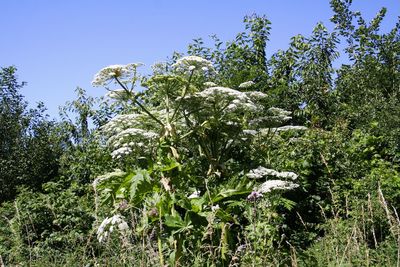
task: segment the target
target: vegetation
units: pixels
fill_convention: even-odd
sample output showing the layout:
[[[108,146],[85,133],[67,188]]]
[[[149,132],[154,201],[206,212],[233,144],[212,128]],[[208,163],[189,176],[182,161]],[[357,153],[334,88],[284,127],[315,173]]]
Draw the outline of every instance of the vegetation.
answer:
[[[18,83],[15,67],[2,68],[0,72],[0,162],[0,265],[35,266],[343,266],[400,266],[400,187],[399,156],[400,132],[398,128],[400,115],[400,20],[389,33],[381,33],[379,27],[387,10],[383,8],[369,23],[351,9],[351,0],[331,0],[335,30],[331,32],[319,22],[309,37],[299,35],[292,38],[288,49],[278,51],[268,59],[265,52],[271,24],[265,16],[251,15],[244,18],[245,29],[232,41],[225,43],[213,35],[214,46],[206,47],[202,39],[195,39],[185,54],[175,53],[169,61],[153,64],[153,74],[140,75],[140,63],[107,66],[95,75],[93,85],[108,91],[104,98],[93,99],[81,88],[76,89],[77,99],[61,109],[59,122],[49,121],[42,104],[30,111],[19,92],[24,83]],[[335,70],[332,63],[339,58],[339,47],[344,46],[345,63]]]

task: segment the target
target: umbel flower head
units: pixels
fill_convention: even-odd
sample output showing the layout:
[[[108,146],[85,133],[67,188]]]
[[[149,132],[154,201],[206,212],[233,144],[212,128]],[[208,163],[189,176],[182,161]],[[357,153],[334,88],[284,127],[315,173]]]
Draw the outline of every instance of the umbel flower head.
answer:
[[[213,82],[209,82],[211,81],[207,82],[206,82],[203,84],[206,88],[215,87],[218,85]]]
[[[125,100],[130,98],[131,92],[128,91],[124,89],[114,89],[116,90],[109,91],[106,95],[106,97],[116,100]]]
[[[279,172],[275,170],[266,168],[261,166],[258,167],[258,168],[250,170],[249,173],[246,174],[247,177],[251,179],[258,179],[262,178],[266,176],[274,176],[280,178],[284,178],[288,179],[295,180],[297,179],[298,175],[292,172]]]
[[[285,190],[291,190],[296,188],[300,186],[299,185],[291,182],[290,181],[276,180],[268,180],[262,184],[261,185],[258,189],[257,191],[262,194],[265,193],[271,192],[273,190],[278,190],[276,189]]]
[[[110,172],[100,176],[95,179],[92,184],[96,191],[96,187],[103,182],[109,180],[110,178],[117,177],[122,177],[126,175],[127,174],[119,169],[116,169],[112,172]]]
[[[247,88],[249,88],[253,86],[254,85],[256,84],[252,81],[249,81],[241,83],[238,87],[242,89]]]
[[[138,128],[130,128],[123,130],[116,134],[112,136],[107,140],[107,144],[115,149],[111,154],[113,158],[117,158],[118,159],[122,157],[134,153],[135,149],[139,149],[143,151],[151,147],[151,143],[159,136],[157,133],[151,131]]]
[[[299,187],[299,185],[290,181],[284,180],[280,180],[277,179],[273,180],[268,180],[263,183],[259,186],[254,188],[253,192],[246,198],[250,201],[254,201],[259,198],[263,196],[263,194],[268,193],[274,190],[291,190]],[[261,166],[250,171],[246,176],[251,179],[259,179],[268,176],[274,176],[280,178],[292,180],[297,180],[298,175],[292,172],[279,172],[275,170],[266,168]]]
[[[105,218],[99,227],[97,231],[97,238],[100,243],[107,240],[114,230],[118,231],[121,235],[126,235],[129,230],[129,226],[128,225],[122,216],[117,214],[110,217]]]
[[[113,79],[117,78],[121,80],[122,80],[126,79],[135,75],[137,67],[144,65],[141,63],[129,63],[131,64],[123,65],[111,65],[106,67],[102,69],[96,74],[95,75],[93,80],[92,83],[93,86],[105,86],[110,83]]]
[[[197,56],[185,56],[187,57],[183,57],[176,61],[176,63],[172,65],[173,68],[178,71],[185,72],[197,71],[210,72],[215,72],[215,70],[211,62],[201,57]]]
[[[230,88],[222,87],[211,87],[202,91],[189,96],[185,97],[185,100],[188,101],[190,107],[194,102],[199,102],[203,106],[216,107],[220,107],[222,111],[228,112],[245,111],[257,111],[258,108],[250,99],[245,93]]]

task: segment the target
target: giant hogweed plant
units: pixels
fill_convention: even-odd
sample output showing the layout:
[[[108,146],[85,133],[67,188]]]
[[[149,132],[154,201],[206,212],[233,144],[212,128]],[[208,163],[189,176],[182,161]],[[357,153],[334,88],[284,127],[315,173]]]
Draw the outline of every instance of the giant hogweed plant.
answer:
[[[290,209],[294,203],[282,197],[280,192],[296,188],[297,184],[293,182],[298,176],[291,172],[280,172],[267,168],[260,147],[265,150],[278,132],[289,130],[305,130],[298,126],[283,126],[290,118],[290,112],[274,107],[266,108],[267,94],[251,90],[254,84],[251,80],[234,89],[215,84],[218,74],[210,62],[196,55],[179,58],[173,65],[157,64],[151,77],[141,77],[136,70],[141,64],[115,65],[104,68],[95,75],[92,85],[105,87],[108,91],[107,96],[125,107],[122,112],[100,128],[99,137],[111,151],[111,156],[120,168],[95,179],[93,183],[96,195],[96,209],[101,205],[110,205],[114,207],[114,214],[104,219],[97,230],[99,242],[107,242],[112,234],[118,231],[121,239],[127,241],[128,232],[137,238],[148,235],[157,249],[161,266],[168,262],[174,266],[197,257],[206,255],[210,264],[225,265],[239,260],[242,251],[246,250],[255,255],[265,252],[260,244],[272,247],[275,241],[277,225],[276,207],[281,206]],[[139,81],[146,90],[135,92],[135,86]],[[133,213],[137,219],[128,221]]]

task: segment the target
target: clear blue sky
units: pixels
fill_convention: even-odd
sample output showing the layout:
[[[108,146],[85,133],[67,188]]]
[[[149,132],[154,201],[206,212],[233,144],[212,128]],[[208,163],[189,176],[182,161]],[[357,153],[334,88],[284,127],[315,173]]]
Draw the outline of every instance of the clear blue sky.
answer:
[[[271,39],[267,48],[269,56],[280,48],[285,49],[291,37],[299,33],[308,36],[317,22],[323,21],[330,30],[333,26],[328,19],[333,15],[330,9],[328,0],[211,0],[196,1],[184,0],[118,0],[114,1],[96,0],[0,0],[0,66],[15,65],[18,69],[19,80],[29,82],[22,92],[31,105],[38,101],[43,101],[52,117],[57,117],[59,105],[63,105],[65,101],[74,99],[74,89],[78,86],[85,88],[91,96],[103,95],[106,91],[91,86],[92,77],[100,68],[113,64],[124,64],[134,62],[143,62],[148,67],[157,61],[162,61],[174,51],[186,51],[187,44],[194,38],[216,34],[224,41],[233,39],[236,33],[243,30],[242,20],[244,15],[253,13],[264,14],[272,21]],[[367,19],[372,18],[382,5],[388,7],[388,13],[383,25],[384,31],[394,26],[397,18],[400,14],[400,0],[354,0],[353,8],[362,12]]]

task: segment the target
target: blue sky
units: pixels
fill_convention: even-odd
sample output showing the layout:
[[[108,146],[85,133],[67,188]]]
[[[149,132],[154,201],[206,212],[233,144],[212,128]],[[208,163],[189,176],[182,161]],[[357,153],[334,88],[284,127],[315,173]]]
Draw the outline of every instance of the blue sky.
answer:
[[[38,101],[43,101],[52,117],[57,117],[59,106],[74,98],[74,89],[78,86],[85,88],[90,95],[97,96],[103,95],[106,91],[90,86],[93,75],[100,69],[108,65],[142,62],[149,68],[155,61],[163,61],[175,51],[186,51],[187,44],[194,38],[217,34],[224,42],[233,39],[237,33],[243,30],[242,18],[247,14],[264,14],[272,21],[271,40],[268,44],[267,51],[269,56],[279,49],[285,49],[291,37],[297,34],[309,35],[317,22],[322,21],[328,28],[333,29],[329,19],[332,15],[328,0],[205,0],[201,1],[177,0],[118,0],[114,1],[96,0],[66,0],[62,1],[46,0],[0,0],[0,41],[0,66],[15,65],[18,69],[19,80],[29,82],[21,92],[32,105]],[[383,24],[383,32],[394,26],[397,18],[400,14],[400,0],[353,0],[353,9],[361,11],[367,19],[371,19],[382,6],[388,7],[388,12]]]

